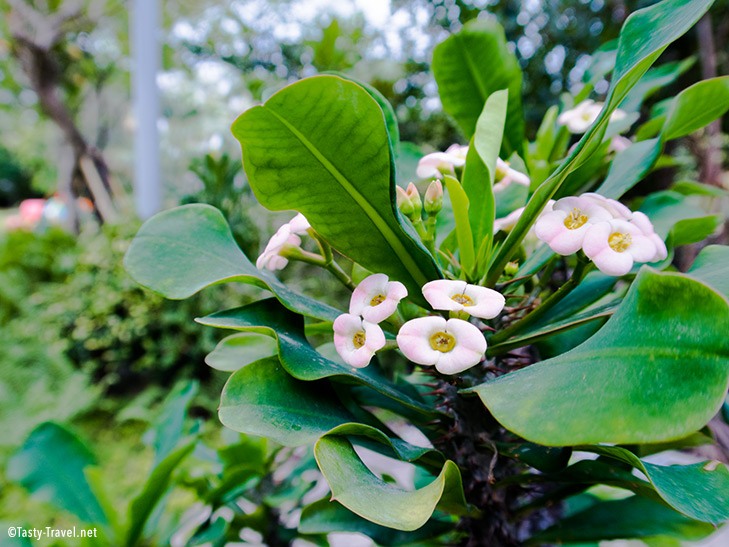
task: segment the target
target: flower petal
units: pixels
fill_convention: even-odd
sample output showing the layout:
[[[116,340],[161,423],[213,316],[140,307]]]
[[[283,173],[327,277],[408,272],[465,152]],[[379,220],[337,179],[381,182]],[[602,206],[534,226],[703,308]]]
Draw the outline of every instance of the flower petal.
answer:
[[[477,317],[485,319],[492,319],[500,314],[505,304],[505,299],[503,295],[492,289],[475,285],[468,285],[464,294],[472,299],[476,304],[469,306],[464,306],[463,309],[471,315]]]
[[[630,253],[626,252],[619,253],[614,251],[608,247],[594,257],[592,259],[599,270],[607,275],[616,276],[621,276],[627,274],[632,268],[634,261]]]
[[[414,319],[407,322],[402,326],[397,336],[397,343],[402,353],[410,360],[421,365],[433,365],[437,362],[440,352],[432,348],[430,344],[430,337],[437,332],[446,330],[446,320],[441,317],[430,316]]]
[[[466,281],[456,280],[436,280],[425,284],[422,288],[423,295],[428,302],[434,309],[439,310],[459,311],[463,309],[462,305],[452,299],[452,296],[458,294],[464,294],[467,285]]]

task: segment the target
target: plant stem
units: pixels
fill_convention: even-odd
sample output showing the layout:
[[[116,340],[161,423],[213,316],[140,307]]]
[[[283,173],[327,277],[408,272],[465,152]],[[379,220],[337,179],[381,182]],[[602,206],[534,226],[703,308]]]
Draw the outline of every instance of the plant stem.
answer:
[[[294,245],[285,245],[279,253],[286,258],[303,262],[324,268],[334,275],[339,281],[349,289],[353,291],[356,286],[349,275],[334,261],[331,249],[327,243],[317,238],[317,242],[322,250],[323,256],[306,251]]]
[[[497,344],[506,340],[514,334],[523,330],[533,324],[545,315],[547,311],[559,302],[579,284],[589,270],[592,263],[583,255],[579,253],[577,264],[570,279],[565,282],[558,290],[551,295],[536,309],[509,327],[495,334],[490,340],[491,344]]]

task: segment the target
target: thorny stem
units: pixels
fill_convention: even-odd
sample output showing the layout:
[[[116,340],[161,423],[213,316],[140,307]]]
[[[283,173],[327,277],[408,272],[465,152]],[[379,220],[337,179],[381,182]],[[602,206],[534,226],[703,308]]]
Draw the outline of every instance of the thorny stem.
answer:
[[[426,219],[425,228],[425,235],[421,236],[424,244],[434,257],[436,256],[435,242],[436,228],[436,215],[431,215]]]
[[[592,263],[587,260],[582,254],[578,254],[578,261],[571,277],[555,292],[546,299],[540,306],[517,322],[505,329],[500,331],[492,337],[490,341],[492,346],[506,340],[514,334],[527,328],[545,315],[547,311],[559,302],[579,284],[589,270]]]

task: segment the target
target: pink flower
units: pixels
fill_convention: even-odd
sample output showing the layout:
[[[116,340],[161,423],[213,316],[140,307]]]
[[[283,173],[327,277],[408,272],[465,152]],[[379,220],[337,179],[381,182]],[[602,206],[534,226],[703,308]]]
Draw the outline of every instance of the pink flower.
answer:
[[[638,227],[650,240],[656,248],[656,252],[652,259],[647,262],[654,262],[666,259],[668,254],[666,246],[663,240],[654,230],[654,228],[649,218],[643,213],[638,211],[638,212],[633,213],[632,223]]]
[[[535,232],[538,238],[548,244],[552,250],[561,255],[569,255],[578,251],[582,246],[583,240],[588,229],[597,222],[612,220],[613,216],[607,209],[592,199],[583,197],[565,197],[555,202],[552,212],[542,212],[535,225]]]
[[[417,168],[416,173],[418,177],[423,178],[439,177],[443,174],[453,174],[455,167],[461,167],[465,164],[466,156],[468,152],[468,146],[463,146],[455,144],[449,147],[445,152],[437,152],[429,154],[420,159]]]
[[[255,265],[259,269],[266,269],[274,271],[283,269],[288,263],[288,259],[279,255],[286,245],[301,246],[301,240],[299,236],[292,233],[289,224],[283,224],[278,230],[270,239],[263,252],[258,258]]]
[[[583,193],[580,197],[589,199],[608,210],[614,218],[628,220],[632,219],[633,215],[632,211],[627,207],[618,201],[603,196],[598,193]]]
[[[630,147],[634,143],[628,138],[620,135],[616,135],[611,138],[607,151],[616,153],[621,152],[625,150]]]
[[[404,285],[396,281],[391,282],[385,274],[372,274],[359,283],[353,292],[350,302],[349,313],[362,316],[364,320],[374,323],[378,323],[386,319],[395,312],[399,303],[408,293]]]
[[[464,311],[475,317],[490,319],[496,317],[503,309],[505,302],[505,298],[495,290],[480,286],[468,284],[464,281],[456,280],[436,280],[425,284],[422,289],[423,295],[433,308],[437,310]]]
[[[649,237],[635,224],[621,219],[613,219],[604,222],[600,222],[590,227],[584,238],[583,249],[585,253],[604,274],[615,276],[622,276],[629,272],[635,262],[650,262],[657,253],[656,247]]]
[[[512,183],[514,183],[529,187],[530,183],[529,177],[523,173],[511,168],[509,163],[498,158],[497,159],[495,178],[494,191],[499,191],[506,188]]]
[[[21,202],[19,206],[19,214],[24,223],[28,226],[33,226],[42,220],[44,208],[46,204],[46,200],[42,199],[26,199]]]
[[[299,235],[304,234],[308,231],[311,227],[308,221],[303,214],[299,213],[288,223],[289,228],[291,233]]]
[[[384,333],[378,325],[364,321],[361,317],[350,314],[342,314],[333,322],[335,348],[345,363],[357,368],[362,368],[368,365],[376,351],[384,347],[386,341]]]
[[[397,336],[397,342],[400,349],[407,358],[417,364],[428,366],[434,365],[438,371],[444,374],[456,374],[474,366],[483,359],[487,346],[486,340],[477,327],[466,321],[459,319],[451,319],[447,320],[441,317],[431,316],[414,319],[405,323],[401,328]]]

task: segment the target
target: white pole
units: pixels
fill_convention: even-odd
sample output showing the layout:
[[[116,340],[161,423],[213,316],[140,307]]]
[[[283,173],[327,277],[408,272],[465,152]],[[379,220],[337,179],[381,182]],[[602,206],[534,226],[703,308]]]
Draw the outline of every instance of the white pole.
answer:
[[[159,25],[159,0],[133,0],[131,12],[132,93],[135,128],[134,151],[134,200],[137,213],[143,219],[149,218],[161,209],[162,195],[160,171],[159,142],[157,124],[160,110],[157,77],[161,55],[158,39]]]

